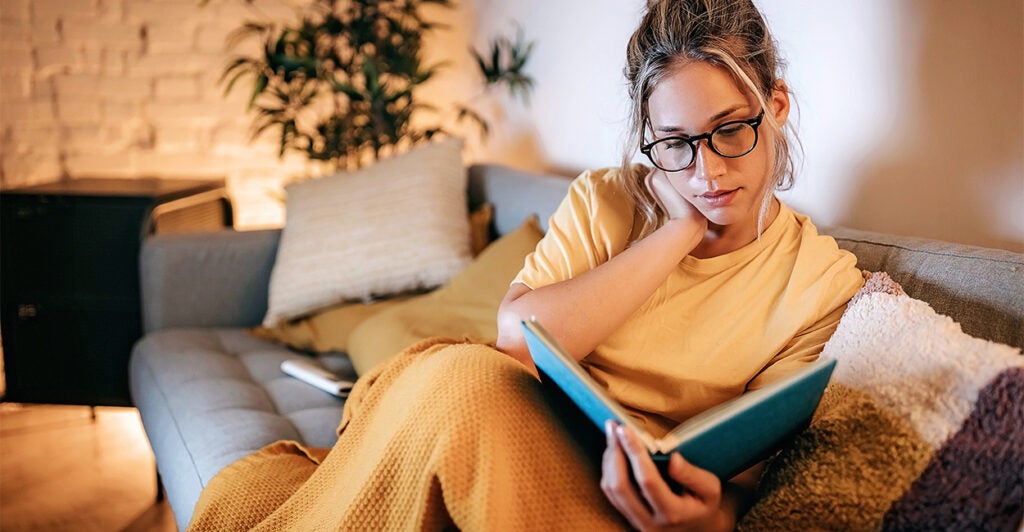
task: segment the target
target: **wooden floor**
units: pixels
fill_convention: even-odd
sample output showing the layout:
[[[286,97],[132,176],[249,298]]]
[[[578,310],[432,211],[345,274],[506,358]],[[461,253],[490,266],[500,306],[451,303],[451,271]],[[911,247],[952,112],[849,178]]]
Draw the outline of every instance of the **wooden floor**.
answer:
[[[143,432],[138,412],[131,408],[96,407],[94,421],[88,407],[0,403],[0,531],[9,532],[27,530],[66,531],[172,531],[176,529],[171,511],[166,502],[155,503],[156,486],[153,456]]]

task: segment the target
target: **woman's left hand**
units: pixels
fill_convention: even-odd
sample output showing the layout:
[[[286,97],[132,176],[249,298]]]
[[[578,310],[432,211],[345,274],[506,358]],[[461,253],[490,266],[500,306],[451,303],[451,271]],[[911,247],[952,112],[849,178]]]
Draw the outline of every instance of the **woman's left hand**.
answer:
[[[722,491],[721,482],[714,474],[688,463],[676,452],[670,458],[669,475],[684,488],[683,494],[676,494],[663,479],[645,447],[634,431],[628,427],[617,426],[609,420],[605,426],[607,446],[603,456],[601,487],[609,501],[623,514],[633,527],[642,530],[714,530],[727,528],[732,520],[725,516],[720,506]]]

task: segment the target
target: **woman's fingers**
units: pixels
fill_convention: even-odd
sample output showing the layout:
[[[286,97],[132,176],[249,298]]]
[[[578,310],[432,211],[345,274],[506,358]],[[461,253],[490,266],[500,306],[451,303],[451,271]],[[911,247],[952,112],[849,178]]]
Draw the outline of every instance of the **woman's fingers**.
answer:
[[[646,529],[652,521],[651,513],[640,499],[633,487],[630,477],[626,458],[615,434],[615,424],[611,421],[606,421],[605,428],[607,445],[602,460],[602,476],[600,485],[606,496],[613,505],[629,522],[636,529]]]
[[[661,475],[639,437],[631,428],[620,426],[617,430],[619,440],[625,450],[631,466],[634,480],[654,512],[660,515],[669,515],[675,513],[671,510],[678,499]]]
[[[712,473],[687,462],[677,451],[670,456],[669,474],[677,482],[686,487],[688,492],[709,506],[718,506],[721,496],[721,481]]]

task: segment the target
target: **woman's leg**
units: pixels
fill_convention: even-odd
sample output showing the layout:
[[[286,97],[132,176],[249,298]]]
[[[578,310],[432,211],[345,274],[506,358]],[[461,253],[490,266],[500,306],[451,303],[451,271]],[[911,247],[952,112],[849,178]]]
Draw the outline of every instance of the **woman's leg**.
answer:
[[[598,470],[550,411],[538,382],[516,361],[485,345],[433,339],[413,346],[359,383],[347,407],[338,442],[327,457],[289,499],[259,525],[266,529],[368,529],[438,529],[453,525],[463,530],[588,528],[597,530],[622,528],[622,521],[600,491]]]

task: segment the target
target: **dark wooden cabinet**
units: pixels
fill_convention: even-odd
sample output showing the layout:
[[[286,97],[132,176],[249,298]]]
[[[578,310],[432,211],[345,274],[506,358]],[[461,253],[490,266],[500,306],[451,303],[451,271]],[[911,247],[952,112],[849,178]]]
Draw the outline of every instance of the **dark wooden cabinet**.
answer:
[[[130,405],[126,367],[132,346],[141,335],[138,258],[141,241],[147,234],[215,230],[231,225],[232,212],[222,181],[155,179],[78,179],[0,192],[0,316],[6,384],[5,401],[18,402],[96,405]]]

